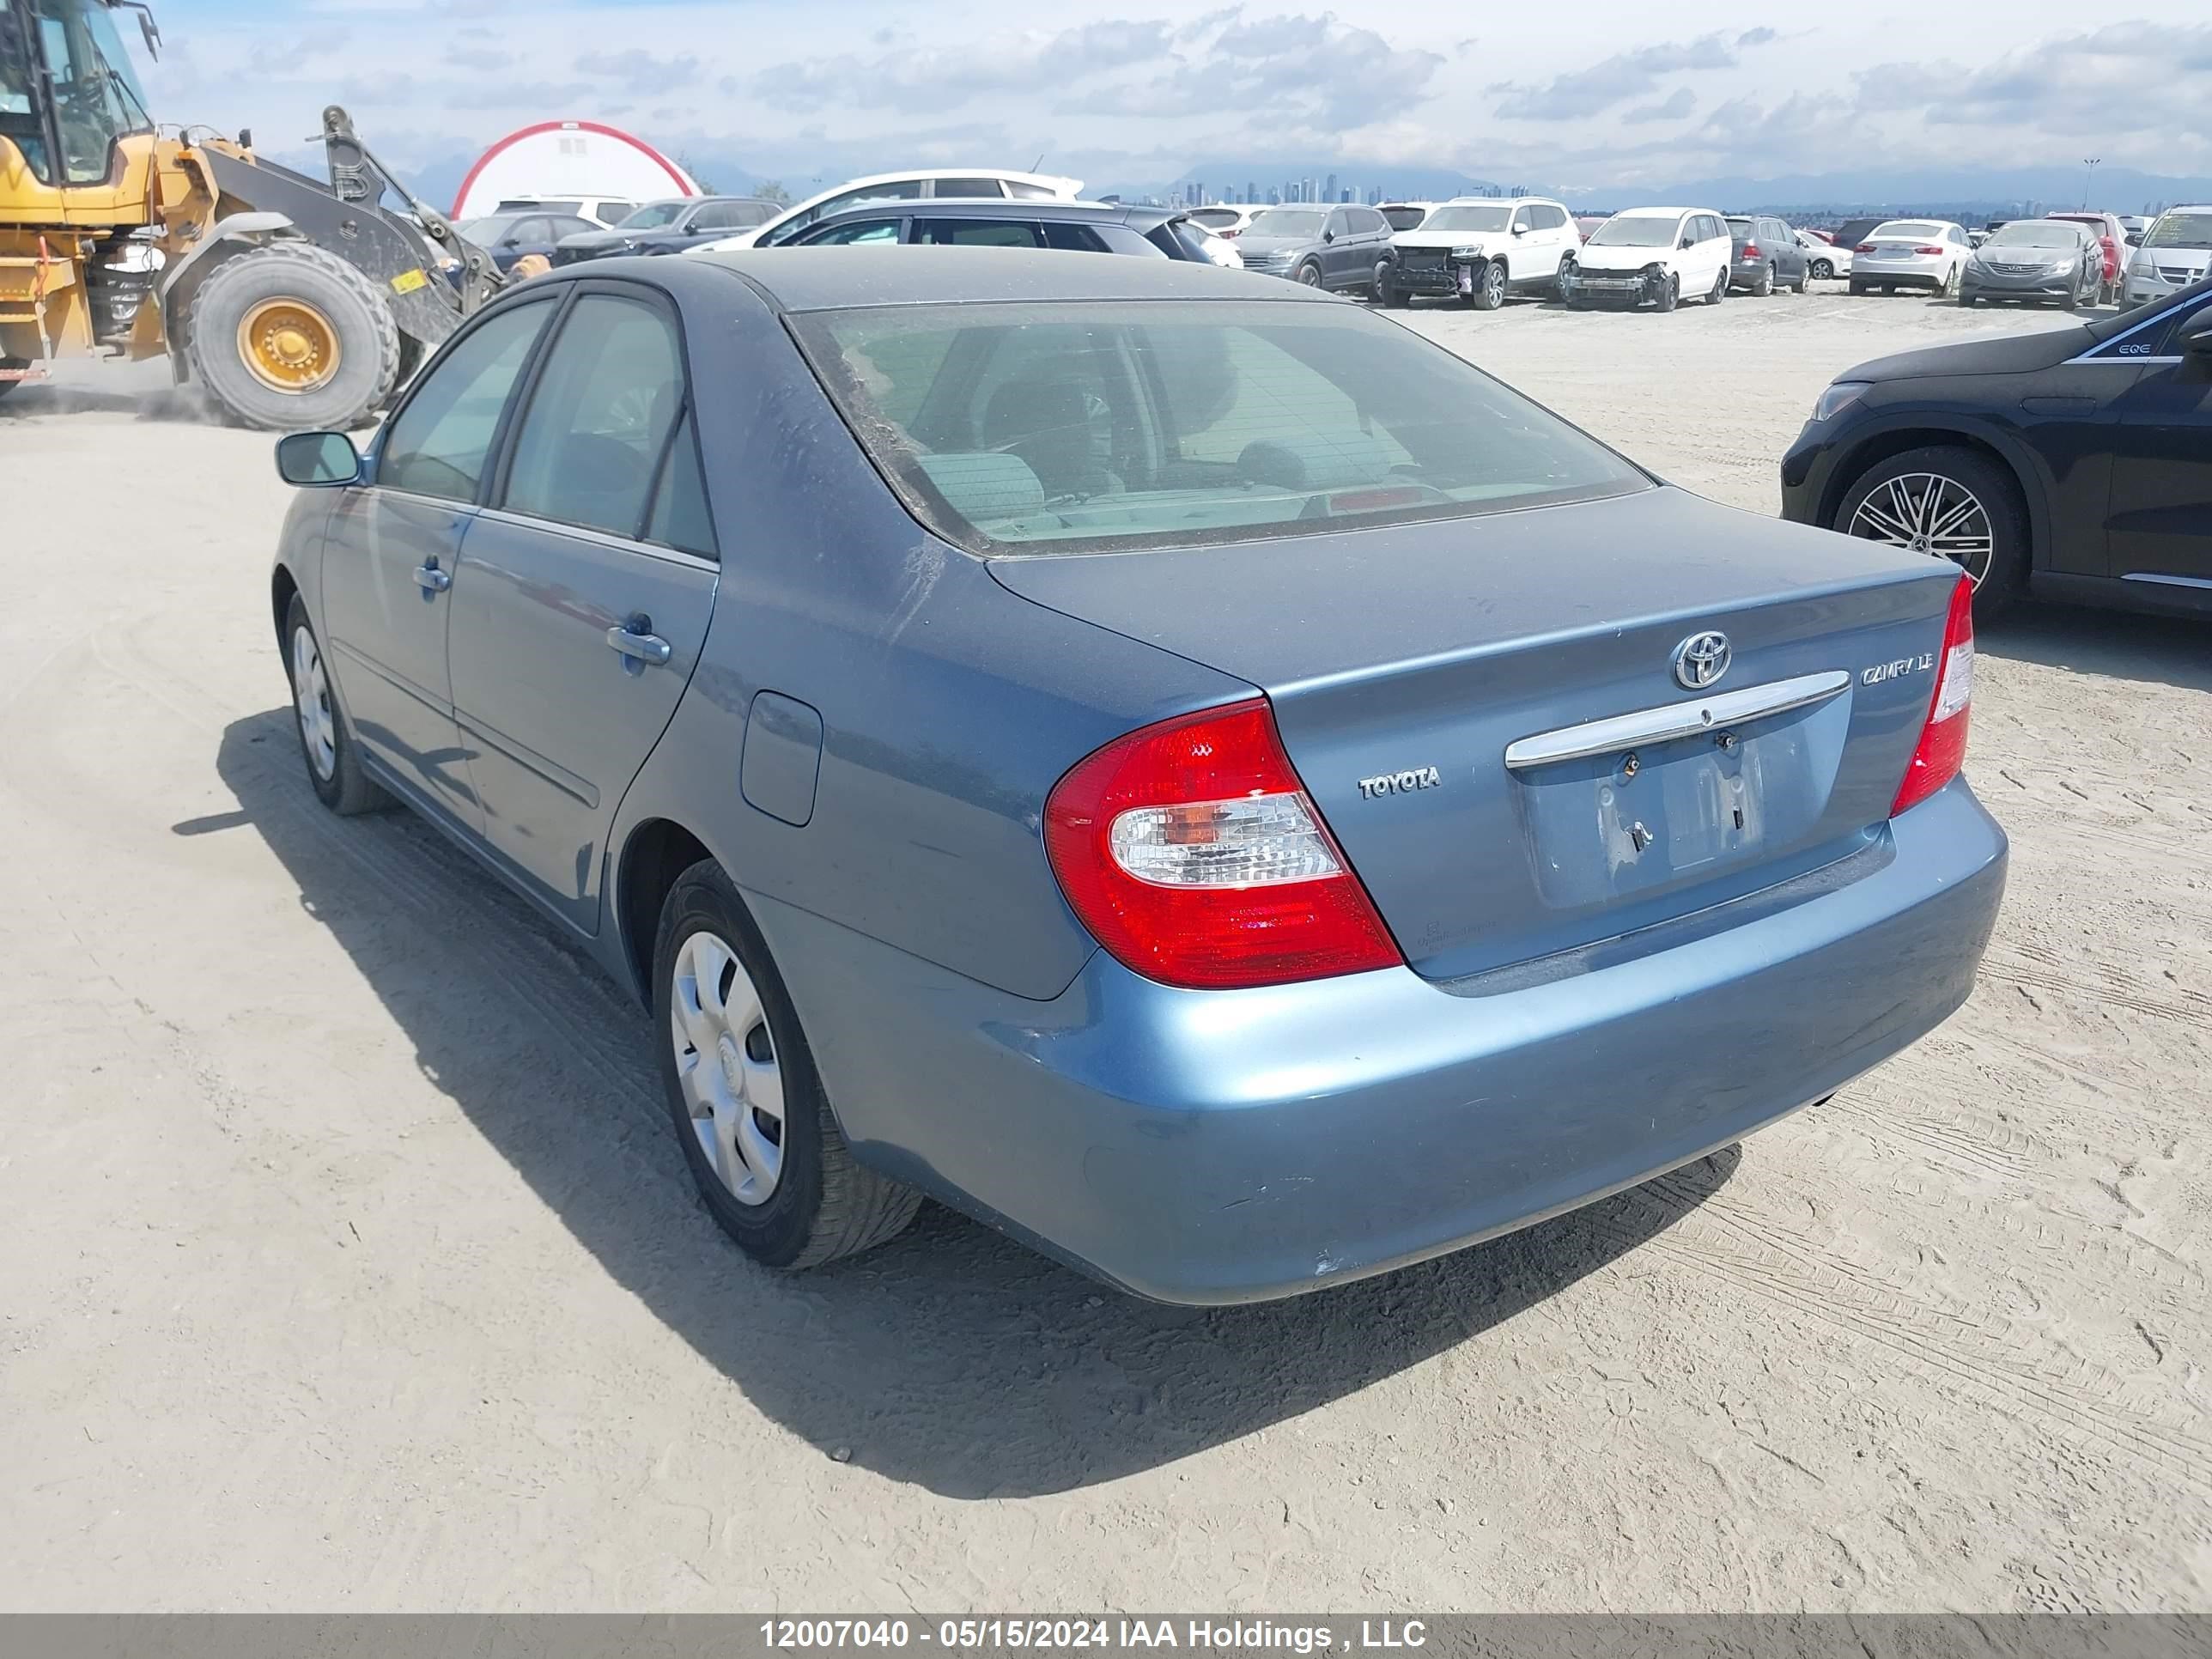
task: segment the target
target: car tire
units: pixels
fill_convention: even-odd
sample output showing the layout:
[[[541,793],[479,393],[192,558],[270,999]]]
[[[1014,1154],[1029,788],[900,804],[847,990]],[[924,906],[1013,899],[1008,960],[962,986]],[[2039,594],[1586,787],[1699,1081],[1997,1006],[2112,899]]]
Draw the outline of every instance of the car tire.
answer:
[[[335,686],[331,681],[303,599],[295,592],[288,606],[284,631],[284,665],[294,698],[295,728],[311,786],[324,805],[337,816],[349,817],[392,805],[392,797],[363,771]]]
[[[1955,264],[1948,268],[1937,293],[1938,299],[1954,296],[1958,291],[1961,283],[1961,268]]]
[[[1322,276],[1319,265],[1312,261],[1297,266],[1294,275],[1295,280],[1302,285],[1313,288],[1322,287]]]
[[[1977,617],[1991,616],[2014,603],[2024,587],[2030,546],[2028,516],[2018,482],[2004,466],[1977,452],[1958,445],[1937,445],[1911,450],[1877,463],[1854,479],[1841,499],[1830,526],[1843,533],[1905,546],[1909,543],[1862,523],[1860,510],[1873,495],[1895,480],[1929,477],[1946,480],[1975,501],[1985,516],[1990,532],[1990,548],[1974,596]]]
[[[921,1200],[919,1192],[869,1170],[854,1160],[828,1100],[794,1008],[750,912],[720,865],[707,859],[678,876],[661,908],[653,957],[653,1001],[665,1092],[684,1158],[708,1211],[742,1250],[765,1266],[798,1271],[866,1250],[895,1237],[912,1221]],[[744,1163],[748,1143],[762,1168]],[[711,971],[711,992],[698,983]],[[726,1158],[727,1178],[714,1159]]]
[[[1794,294],[1802,295],[1808,292],[1811,277],[1809,266],[1802,268],[1795,281],[1789,285]]]
[[[1556,270],[1553,286],[1554,297],[1565,301],[1577,262],[1574,254],[1571,252],[1562,255]]]
[[[1714,287],[1704,298],[1707,306],[1718,306],[1728,297],[1729,285],[1729,270],[1725,264],[1717,275]]]
[[[1854,276],[1849,283],[1849,293],[1853,295],[1864,295],[1868,291],[1868,285]]]
[[[1391,283],[1390,279],[1392,268],[1389,260],[1376,262],[1370,288],[1370,296],[1378,305],[1387,306],[1390,303]]]
[[[1680,286],[1679,274],[1670,272],[1654,301],[1655,309],[1662,313],[1671,313],[1678,307],[1680,299]]]
[[[1832,280],[1835,274],[1832,260],[1816,259],[1809,264],[1808,275],[1809,279],[1820,280]]]
[[[1770,263],[1765,266],[1751,285],[1748,291],[1755,297],[1770,297],[1776,288],[1776,273],[1774,265]]]
[[[1958,297],[1958,304],[1963,308],[1972,308],[1978,304],[1980,296],[1971,292],[1962,291]]]
[[[1507,291],[1507,273],[1505,266],[1500,261],[1493,260],[1485,264],[1468,298],[1469,304],[1476,310],[1493,312],[1503,307]]]
[[[2070,312],[2076,311],[2081,307],[2083,297],[2080,286],[2077,283],[2061,297],[2060,303],[2063,309]]]
[[[391,394],[398,378],[401,336],[382,286],[339,255],[305,240],[281,239],[228,255],[191,295],[183,325],[183,354],[195,380],[224,412],[240,424],[268,430],[350,429],[365,424]],[[289,339],[305,361],[271,362],[250,349],[252,341]],[[267,318],[267,336],[257,332],[258,319]],[[283,377],[297,374],[296,385],[287,390]]]

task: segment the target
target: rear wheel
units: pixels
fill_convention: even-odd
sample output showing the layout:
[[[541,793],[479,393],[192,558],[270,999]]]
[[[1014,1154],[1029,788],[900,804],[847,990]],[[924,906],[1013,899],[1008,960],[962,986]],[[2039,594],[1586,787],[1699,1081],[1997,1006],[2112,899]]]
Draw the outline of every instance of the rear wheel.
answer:
[[[1714,286],[1705,297],[1705,303],[1709,305],[1718,305],[1725,300],[1729,292],[1729,271],[1728,266],[1724,265],[1717,274]]]
[[[1776,286],[1776,269],[1770,262],[1762,270],[1753,283],[1750,290],[1754,297],[1767,297],[1772,294]]]
[[[1947,269],[1937,294],[1939,298],[1948,297],[1955,294],[1960,287],[1961,277],[1960,267],[1956,263]]]
[[[365,274],[335,254],[302,240],[277,240],[234,256],[209,276],[191,301],[185,331],[186,353],[194,376],[226,411],[243,423],[268,429],[344,429],[362,425],[391,392],[398,374],[401,335],[379,289]]]
[[[1954,562],[1974,582],[1977,610],[1984,616],[2014,601],[2024,580],[2027,560],[2028,522],[2017,483],[1997,463],[1964,447],[1937,446],[1910,451],[1879,463],[1855,481],[1838,507],[1832,526],[1838,531]]]
[[[703,1201],[720,1225],[748,1254],[768,1267],[800,1270],[865,1250],[893,1237],[910,1223],[920,1206],[920,1193],[875,1174],[854,1162],[832,1112],[793,1006],[749,912],[720,866],[705,860],[680,875],[662,907],[654,957],[654,1010],[661,1028],[662,1074],[674,1127]]]

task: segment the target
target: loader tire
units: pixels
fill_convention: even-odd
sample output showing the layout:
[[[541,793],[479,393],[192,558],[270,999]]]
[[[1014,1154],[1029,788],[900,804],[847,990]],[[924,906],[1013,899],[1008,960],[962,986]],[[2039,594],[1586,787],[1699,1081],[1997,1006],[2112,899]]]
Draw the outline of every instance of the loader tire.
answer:
[[[225,412],[243,424],[271,430],[345,430],[365,425],[393,390],[399,369],[401,337],[389,306],[374,281],[333,252],[305,241],[288,240],[270,242],[228,259],[209,276],[192,299],[185,322],[185,348],[193,375]]]
[[[0,368],[17,370],[29,367],[29,360],[0,356]],[[21,383],[14,380],[0,380],[0,397],[3,397]]]

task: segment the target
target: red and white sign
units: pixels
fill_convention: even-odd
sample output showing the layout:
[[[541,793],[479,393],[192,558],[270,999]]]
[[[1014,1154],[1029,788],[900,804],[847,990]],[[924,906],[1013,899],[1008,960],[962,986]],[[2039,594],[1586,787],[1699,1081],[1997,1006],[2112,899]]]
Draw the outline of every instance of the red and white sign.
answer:
[[[502,200],[524,198],[580,197],[616,198],[635,203],[702,193],[699,185],[676,163],[639,138],[607,125],[586,120],[546,121],[520,130],[497,141],[474,163],[458,191],[451,217],[461,222],[493,212]]]

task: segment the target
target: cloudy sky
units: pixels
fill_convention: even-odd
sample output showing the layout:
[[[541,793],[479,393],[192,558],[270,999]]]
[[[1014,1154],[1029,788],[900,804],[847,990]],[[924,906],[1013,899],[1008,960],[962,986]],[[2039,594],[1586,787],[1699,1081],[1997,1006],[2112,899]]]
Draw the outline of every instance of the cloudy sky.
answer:
[[[1089,0],[919,5],[792,0],[303,0],[273,39],[264,0],[154,0],[169,44],[153,87],[163,118],[254,128],[263,146],[281,150],[313,131],[324,102],[346,103],[374,146],[400,167],[444,168],[513,127],[556,116],[609,119],[674,151],[808,190],[860,171],[912,163],[1032,163],[1100,182],[1174,180],[1206,160],[1341,161],[1352,171],[1423,165],[1575,189],[1705,178],[2034,165],[2077,171],[2084,156],[2160,174],[2212,174],[2212,13],[2203,0],[2119,0],[2123,21],[2088,21],[2096,9],[2036,0],[1936,6],[1881,0],[1795,8],[1686,0],[1668,8],[1610,0],[1480,6],[1337,3],[1328,9]]]

